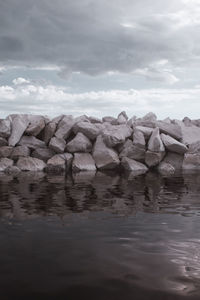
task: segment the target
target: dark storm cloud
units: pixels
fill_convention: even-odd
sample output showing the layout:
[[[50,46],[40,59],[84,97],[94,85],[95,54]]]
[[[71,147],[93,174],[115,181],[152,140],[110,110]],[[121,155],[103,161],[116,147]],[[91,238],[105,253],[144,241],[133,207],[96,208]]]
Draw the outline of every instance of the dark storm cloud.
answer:
[[[148,68],[153,69],[156,62],[165,59],[175,66],[185,65],[193,59],[197,61],[199,46],[193,39],[199,30],[199,24],[193,23],[182,24],[182,19],[190,17],[190,11],[187,7],[187,1],[182,0],[172,1],[157,0],[153,1],[143,0],[112,0],[108,1],[102,0],[59,0],[55,1],[43,0],[0,0],[0,64],[36,66],[55,65],[61,68],[60,74],[65,77],[72,72],[82,72],[92,75],[113,71],[129,73],[138,69]],[[186,6],[186,15],[180,16],[180,12],[184,10]]]

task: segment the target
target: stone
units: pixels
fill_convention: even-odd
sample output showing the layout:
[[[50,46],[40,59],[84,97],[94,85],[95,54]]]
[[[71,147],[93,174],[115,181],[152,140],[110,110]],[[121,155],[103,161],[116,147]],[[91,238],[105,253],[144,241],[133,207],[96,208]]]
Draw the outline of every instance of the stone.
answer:
[[[145,149],[146,145],[145,138],[144,139],[144,134],[140,131],[136,129],[135,128],[133,135],[133,145],[134,145],[143,149]]]
[[[20,157],[25,157],[30,156],[30,150],[27,146],[23,145],[24,146],[18,146],[14,147],[12,152],[10,156],[12,158],[10,159],[16,160]]]
[[[21,146],[26,146],[33,150],[39,148],[46,148],[45,142],[33,136],[23,136],[20,140],[18,144]]]
[[[63,153],[65,149],[66,145],[66,144],[65,140],[61,138],[54,137],[52,138],[51,139],[49,143],[49,148],[56,152],[57,153]]]
[[[192,154],[190,153],[186,153],[184,156],[182,169],[183,169],[184,173],[186,171],[193,171],[200,170],[200,153],[196,153]]]
[[[16,165],[21,171],[43,171],[46,165],[43,161],[37,158],[31,157],[20,157],[17,162]]]
[[[30,123],[25,131],[25,134],[35,136],[39,135],[40,133],[44,128],[46,124],[45,121],[44,117],[38,116],[32,116],[32,118],[31,123]]]
[[[102,133],[102,135],[103,139],[107,146],[111,148],[117,146],[117,145],[125,142],[125,140],[131,136],[133,131],[132,130],[129,126],[125,125],[115,125],[103,130]]]
[[[176,124],[169,123],[161,121],[157,121],[156,124],[156,128],[157,126],[160,130],[160,132],[171,136],[172,137],[178,140],[181,140],[182,138],[182,133],[180,125]]]
[[[101,124],[102,122],[102,120],[98,118],[91,116],[90,115],[89,120],[90,122],[94,124]]]
[[[150,151],[148,150],[145,154],[145,163],[149,168],[157,166],[162,160],[165,154],[165,152],[156,152]]]
[[[5,146],[9,145],[8,144],[7,140],[4,138],[0,137],[0,147]]]
[[[56,131],[57,125],[55,122],[50,122],[45,126],[44,133],[44,142],[48,145],[49,142],[54,135],[55,131]]]
[[[157,118],[155,114],[151,112],[145,115],[145,116],[141,118],[136,120],[135,125],[138,126],[142,126],[146,127],[155,128],[156,126],[156,122]]]
[[[171,124],[171,119],[168,117],[164,119],[163,122],[170,124]]]
[[[80,132],[78,132],[76,136],[66,145],[66,150],[71,153],[80,152],[91,152],[92,148],[92,144],[88,138],[83,134]]]
[[[163,175],[173,175],[175,173],[175,169],[170,163],[162,162],[161,162],[158,167],[159,174],[160,173]]]
[[[148,150],[154,152],[164,152],[165,150],[165,148],[161,139],[159,132],[159,128],[155,128],[153,131],[148,143]]]
[[[128,171],[131,171],[133,175],[134,172],[134,175],[138,175],[145,174],[148,170],[148,168],[143,164],[135,160],[125,157],[123,157],[121,161],[121,164],[124,169]]]
[[[98,127],[94,124],[92,124],[88,122],[80,122],[76,124],[75,124],[73,128],[73,131],[76,135],[79,132],[83,133],[86,136],[92,141],[95,140],[98,135],[99,135],[100,131]]]
[[[45,171],[52,173],[61,173],[70,170],[71,168],[73,157],[73,155],[69,153],[65,153],[61,154],[57,154],[55,155],[47,161],[47,165],[45,169]]]
[[[146,139],[148,139],[151,135],[154,129],[154,128],[147,127],[141,126],[136,126],[134,127],[136,131],[137,130],[141,131]]]
[[[11,154],[13,150],[13,147],[7,146],[4,146],[0,147],[0,157],[6,157],[6,158],[10,157]]]
[[[14,164],[13,160],[6,158],[0,158],[0,172],[5,171],[5,169],[13,165]]]
[[[120,161],[117,152],[110,148],[106,146],[101,135],[99,135],[96,140],[93,150],[93,157],[95,161],[97,168],[103,170],[108,170],[115,169],[118,165],[119,167]]]
[[[196,141],[198,142],[195,142],[189,145],[188,148],[188,153],[196,153],[200,152],[200,141]]]
[[[20,173],[22,171],[17,167],[12,165],[12,166],[7,167],[4,171],[6,174],[11,175],[16,175]]]
[[[111,122],[116,120],[116,118],[110,116],[106,116],[102,118],[102,121],[105,122],[111,123]]]
[[[46,162],[49,159],[55,155],[55,153],[52,149],[44,148],[38,148],[34,150],[31,156],[42,160]]]
[[[176,153],[170,152],[168,152],[165,157],[164,156],[163,162],[168,163],[174,167],[175,171],[181,171],[183,163],[183,157],[185,156]]]
[[[182,143],[189,146],[190,145],[195,143],[200,142],[200,128],[196,126],[193,125],[189,126],[185,126],[184,123],[179,121],[180,127],[181,127],[182,137]]]
[[[89,116],[83,115],[82,116],[76,117],[74,120],[74,125],[75,123],[84,122],[90,122],[89,118],[87,117]]]
[[[8,140],[8,145],[13,147],[19,142],[27,127],[29,123],[29,119],[24,116],[23,118],[23,115],[17,115],[17,116],[13,118],[11,126],[12,130],[11,129],[11,134]]]
[[[134,160],[141,161],[139,162],[144,162],[145,158],[145,148],[144,146],[140,146],[136,144],[133,144],[133,141],[129,139],[127,139],[127,141],[123,144],[122,149],[119,155],[120,158],[127,157]]]
[[[180,154],[182,154],[186,153],[188,149],[184,144],[179,142],[170,136],[169,135],[161,134],[161,138],[167,150],[173,152]]]
[[[72,117],[70,116],[65,116],[60,122],[58,126],[58,128],[56,132],[55,133],[55,137],[57,137],[57,138],[66,140],[70,135],[71,134],[74,123],[74,121]]]
[[[10,120],[6,119],[4,120],[0,120],[0,137],[4,138],[8,138],[10,136],[11,132],[11,124]]]
[[[137,118],[138,117],[134,116],[132,117],[128,120],[127,125],[132,128],[134,127],[136,122]]]
[[[125,111],[123,111],[118,115],[117,120],[118,124],[126,124],[128,120],[128,117]]]
[[[192,126],[192,122],[190,118],[186,117],[184,117],[184,119],[182,121],[186,127],[188,127]]]
[[[95,162],[91,154],[87,153],[76,153],[75,152],[74,157],[72,164],[72,170],[73,172],[86,171],[95,171],[96,169]]]

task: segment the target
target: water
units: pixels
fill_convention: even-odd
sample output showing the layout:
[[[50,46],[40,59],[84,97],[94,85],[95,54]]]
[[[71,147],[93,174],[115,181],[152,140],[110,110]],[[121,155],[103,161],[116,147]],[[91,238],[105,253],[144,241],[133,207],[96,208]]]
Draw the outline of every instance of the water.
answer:
[[[0,175],[0,300],[15,299],[51,299],[91,299],[95,300],[148,299],[170,300],[179,299],[200,299],[200,176],[196,175],[178,176],[167,178],[150,173],[145,176],[133,177],[125,174],[119,175],[96,173],[88,173],[78,174],[73,177],[49,176],[42,174],[23,173],[16,177]]]

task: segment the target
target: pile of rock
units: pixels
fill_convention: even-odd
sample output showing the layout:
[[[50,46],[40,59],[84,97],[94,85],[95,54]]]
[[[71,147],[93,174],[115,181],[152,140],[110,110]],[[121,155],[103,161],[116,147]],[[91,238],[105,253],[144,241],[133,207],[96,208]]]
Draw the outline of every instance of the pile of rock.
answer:
[[[200,170],[200,120],[191,120],[185,117],[183,121],[166,119],[161,121],[157,120],[156,114],[149,113],[142,118],[133,117],[129,120],[125,112],[121,112],[117,118],[109,117],[105,117],[101,120],[94,117],[89,117],[84,115],[76,118],[70,115],[62,115],[50,120],[47,116],[31,115],[10,115],[5,119],[0,119],[0,171],[4,171],[10,173],[17,173],[21,171],[43,171],[56,173],[74,171],[72,172],[87,171],[124,169],[132,172],[136,175],[145,174],[148,170],[153,168],[164,174],[172,174],[177,171],[196,170]]]

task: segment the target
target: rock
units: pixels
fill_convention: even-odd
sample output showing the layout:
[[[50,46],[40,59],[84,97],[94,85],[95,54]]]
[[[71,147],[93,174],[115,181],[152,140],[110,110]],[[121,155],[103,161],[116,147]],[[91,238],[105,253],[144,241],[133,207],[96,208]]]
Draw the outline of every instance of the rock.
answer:
[[[56,130],[57,126],[57,124],[55,122],[51,122],[49,123],[45,126],[44,135],[44,141],[48,146],[48,144],[50,140],[53,136]]]
[[[132,130],[129,126],[125,125],[115,125],[103,130],[102,135],[103,139],[107,146],[111,148],[114,147],[119,144],[124,143],[126,139],[130,137],[132,134]]]
[[[161,121],[157,121],[156,124],[156,128],[157,126],[160,130],[160,132],[171,136],[172,137],[178,140],[181,140],[182,138],[182,133],[180,125],[176,124],[173,124]]]
[[[118,115],[117,120],[118,124],[126,124],[128,120],[128,117],[125,111],[123,111]]]
[[[17,167],[12,165],[12,166],[7,167],[4,171],[6,174],[11,175],[16,175],[20,173],[22,171]]]
[[[65,116],[60,122],[58,126],[58,128],[55,134],[56,137],[60,139],[64,139],[64,140],[68,138],[70,135],[71,134],[74,123],[74,121],[72,117],[70,116]]]
[[[184,156],[182,169],[183,169],[184,173],[186,171],[193,171],[200,170],[200,153],[196,153],[192,154],[190,153],[186,153]]]
[[[99,135],[100,131],[98,127],[94,124],[92,124],[88,122],[80,122],[76,124],[75,124],[73,128],[73,132],[76,134],[79,132],[83,133],[86,136],[91,140],[95,140],[98,135]]]
[[[37,138],[33,136],[23,136],[20,140],[18,144],[21,146],[26,146],[33,150],[39,148],[46,148],[46,146],[44,142]]]
[[[170,136],[169,135],[161,134],[161,138],[167,150],[173,152],[180,154],[183,154],[187,152],[188,148],[183,144],[179,142]]]
[[[6,146],[2,146],[1,148],[0,146],[0,157],[6,157],[6,158],[10,157],[11,154],[13,150],[13,147]]]
[[[153,131],[148,143],[148,150],[154,152],[164,152],[165,150],[165,148],[161,139],[159,132],[159,128],[155,128]]]
[[[10,136],[11,132],[11,124],[10,120],[6,119],[4,120],[0,120],[0,137],[4,138],[8,138]]]
[[[105,169],[105,170],[114,169],[120,164],[119,158],[117,152],[110,148],[106,146],[101,135],[97,137],[93,150],[93,157],[95,161],[97,168],[102,170]]]
[[[43,171],[46,165],[43,161],[37,158],[31,157],[20,157],[17,162],[16,166],[21,170],[24,171]]]
[[[10,156],[12,158],[10,159],[16,160],[20,157],[25,157],[30,156],[30,150],[27,146],[23,145],[24,146],[18,146],[14,147],[12,152]]]
[[[184,119],[182,121],[186,127],[192,126],[192,122],[190,118],[186,117],[184,117]]]
[[[57,153],[63,153],[65,149],[66,145],[66,144],[65,140],[61,138],[54,137],[50,140],[49,144],[49,148],[56,152]]]
[[[5,146],[9,145],[8,144],[7,140],[4,138],[0,137],[0,147]]]
[[[165,152],[157,152],[147,151],[145,154],[145,162],[147,166],[151,168],[152,167],[154,167],[159,164],[162,160],[165,154]]]
[[[64,117],[63,113],[62,115],[60,115],[52,119],[51,122],[56,123],[56,125],[60,124],[58,123],[61,122]]]
[[[5,171],[5,169],[13,165],[14,161],[13,163],[13,160],[6,158],[0,158],[0,172]]]
[[[198,142],[195,142],[189,145],[188,149],[188,153],[196,153],[200,152],[200,141],[196,141]]]
[[[157,118],[155,114],[151,112],[145,115],[145,116],[141,118],[136,120],[135,124],[137,125],[135,126],[142,126],[146,127],[155,128],[156,126],[156,122]]]
[[[88,138],[83,134],[80,132],[78,132],[74,139],[69,142],[66,146],[66,150],[71,153],[80,152],[91,152],[92,148],[92,144]]]
[[[189,126],[190,127],[184,125],[184,123],[179,121],[179,124],[181,128],[182,136],[182,143],[189,146],[190,145],[195,143],[200,142],[200,128],[196,126],[193,125]]]
[[[133,145],[134,145],[143,149],[145,149],[146,145],[146,144],[144,136],[142,132],[136,129],[135,128],[133,135]]]
[[[12,122],[11,126],[12,130],[11,134],[8,140],[8,145],[11,146],[15,146],[20,140],[27,127],[29,123],[29,122],[28,118],[24,117],[21,115],[17,115],[12,121]]]
[[[136,131],[137,130],[138,130],[142,132],[144,136],[144,137],[148,139],[151,135],[154,129],[154,128],[147,127],[141,126],[136,126],[134,127]]]
[[[55,155],[55,152],[53,150],[46,148],[38,148],[34,150],[32,154],[32,157],[34,157],[42,160],[46,162],[49,159]]]
[[[102,120],[98,118],[91,116],[90,115],[89,120],[90,122],[94,124],[101,124],[102,122]]]
[[[129,138],[124,144],[121,151],[119,155],[120,158],[127,157],[131,159],[136,160],[142,162],[144,162],[145,158],[145,148],[144,146],[140,146],[136,144],[136,146]]]
[[[121,161],[121,164],[124,169],[128,171],[130,171],[135,174],[133,175],[138,175],[145,174],[148,170],[148,168],[143,164],[139,162],[129,158],[125,157],[123,157]]]
[[[83,115],[82,116],[76,117],[74,120],[74,125],[75,123],[84,122],[90,122],[89,118],[87,117],[89,116]]]
[[[87,153],[76,153],[75,152],[74,157],[72,164],[72,169],[74,172],[85,171],[95,171],[96,169],[95,162],[91,154]]]
[[[171,124],[171,119],[169,117],[165,118],[162,122],[164,122],[170,124]]]
[[[158,167],[159,174],[160,173],[163,175],[171,175],[175,173],[175,169],[170,163],[162,162],[161,162]]]
[[[127,125],[132,128],[134,127],[136,122],[137,118],[138,117],[134,116],[128,120]]]
[[[35,136],[39,135],[39,134],[44,128],[46,124],[45,121],[44,117],[38,116],[32,116],[32,118],[31,123],[30,123],[25,131],[26,134],[29,135]]]
[[[62,154],[57,154],[52,157],[52,158],[47,161],[47,165],[45,169],[47,172],[54,173],[60,173],[70,170],[71,168],[73,157],[73,155],[69,153],[64,153]]]
[[[182,169],[183,161],[183,155],[181,155],[176,153],[170,152],[169,151],[165,157],[164,156],[163,162],[168,163],[174,167],[175,171],[180,171]]]
[[[102,118],[102,121],[105,122],[111,123],[111,122],[116,120],[116,118],[110,116],[106,116]]]

